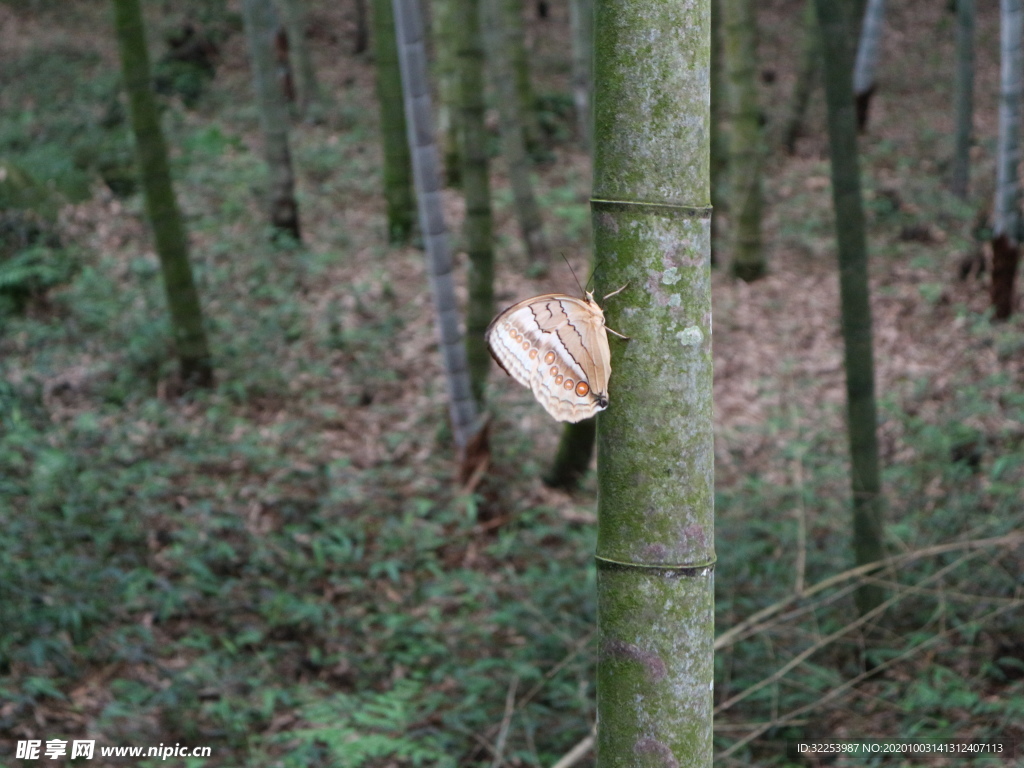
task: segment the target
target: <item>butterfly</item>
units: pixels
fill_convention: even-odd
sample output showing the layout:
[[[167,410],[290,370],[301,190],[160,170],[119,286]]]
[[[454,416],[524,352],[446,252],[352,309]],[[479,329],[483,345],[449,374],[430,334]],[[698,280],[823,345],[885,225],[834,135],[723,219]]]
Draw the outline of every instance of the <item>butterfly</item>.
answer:
[[[520,383],[530,388],[538,401],[557,421],[578,422],[608,408],[608,384],[611,372],[610,353],[603,311],[597,304],[591,291],[582,299],[564,294],[545,294],[519,302],[499,313],[487,328],[485,336],[490,352],[502,369]]]

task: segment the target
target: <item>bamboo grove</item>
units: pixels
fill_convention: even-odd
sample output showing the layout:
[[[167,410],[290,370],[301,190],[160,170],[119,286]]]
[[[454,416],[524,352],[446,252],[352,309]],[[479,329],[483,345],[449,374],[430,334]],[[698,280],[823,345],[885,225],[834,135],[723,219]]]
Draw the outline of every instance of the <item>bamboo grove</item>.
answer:
[[[1024,742],[1021,569],[1024,565],[1024,322],[1017,280],[1021,241],[1020,131],[1024,10],[1021,1],[835,0],[263,0],[38,0],[0,3],[0,656],[0,764],[131,756],[178,765],[483,766],[812,765],[808,744],[970,752],[982,765],[1004,764]]]

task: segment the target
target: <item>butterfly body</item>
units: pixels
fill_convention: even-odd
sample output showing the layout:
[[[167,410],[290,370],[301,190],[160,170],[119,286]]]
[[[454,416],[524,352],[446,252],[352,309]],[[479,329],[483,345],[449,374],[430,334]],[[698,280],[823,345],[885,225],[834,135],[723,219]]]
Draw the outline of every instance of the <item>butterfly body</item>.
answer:
[[[491,354],[502,368],[520,383],[530,388],[536,398],[552,417],[560,421],[579,422],[608,407],[608,383],[610,376],[610,354],[603,312],[589,293],[582,299],[564,294],[546,294],[522,301],[501,312],[490,324],[485,334]]]

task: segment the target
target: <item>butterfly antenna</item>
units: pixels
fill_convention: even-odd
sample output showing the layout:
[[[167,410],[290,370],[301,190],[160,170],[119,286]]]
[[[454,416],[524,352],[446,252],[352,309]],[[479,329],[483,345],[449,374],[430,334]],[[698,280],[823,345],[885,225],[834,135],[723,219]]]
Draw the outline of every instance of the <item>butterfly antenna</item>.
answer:
[[[563,251],[560,254],[572,273],[575,281],[583,294],[586,294],[585,290],[582,285],[580,285],[578,278],[571,264],[568,260]]]

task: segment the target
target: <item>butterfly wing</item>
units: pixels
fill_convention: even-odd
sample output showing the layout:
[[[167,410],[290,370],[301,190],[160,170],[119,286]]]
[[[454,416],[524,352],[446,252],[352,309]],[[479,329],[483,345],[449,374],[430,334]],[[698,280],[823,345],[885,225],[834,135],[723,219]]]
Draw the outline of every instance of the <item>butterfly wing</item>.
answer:
[[[562,294],[547,294],[523,301],[505,310],[493,320],[485,334],[491,354],[506,372],[533,392],[535,397],[556,421],[579,422],[608,407],[607,390],[610,373],[610,355],[603,313],[589,294],[585,300]]]

